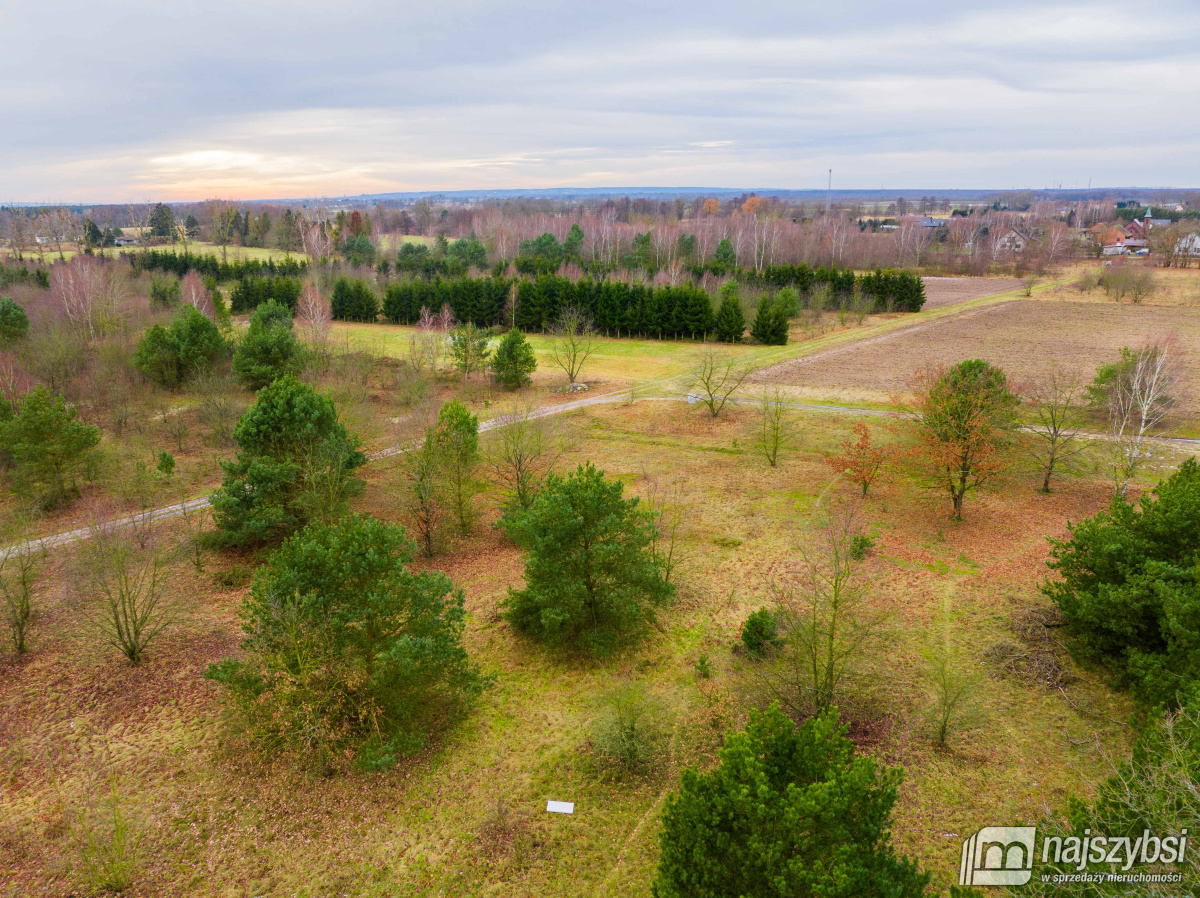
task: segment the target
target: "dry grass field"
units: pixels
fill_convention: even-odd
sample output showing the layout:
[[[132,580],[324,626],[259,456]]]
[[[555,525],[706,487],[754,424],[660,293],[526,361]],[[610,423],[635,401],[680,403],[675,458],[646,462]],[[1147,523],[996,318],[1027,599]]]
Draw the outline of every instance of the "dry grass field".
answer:
[[[678,487],[684,513],[677,595],[646,642],[603,661],[549,651],[515,633],[496,612],[509,587],[521,585],[523,556],[494,526],[502,496],[485,476],[477,504],[482,518],[473,536],[450,540],[426,566],[445,571],[466,594],[468,651],[496,681],[465,721],[389,772],[322,775],[247,744],[229,717],[221,688],[202,677],[208,664],[239,651],[239,607],[261,553],[210,553],[201,572],[181,548],[185,535],[179,520],[159,524],[169,589],[180,615],[139,668],[129,667],[92,624],[95,598],[80,582],[77,545],[52,550],[41,563],[31,652],[0,655],[0,897],[88,895],[82,861],[90,837],[110,831],[113,802],[124,814],[138,864],[130,896],[647,896],[657,857],[658,813],[684,768],[711,765],[723,734],[769,700],[760,664],[738,651],[738,630],[748,614],[768,604],[774,571],[796,559],[821,508],[857,502],[824,460],[866,419],[881,442],[905,442],[902,421],[806,411],[791,412],[792,440],[774,469],[755,447],[756,408],[730,404],[718,419],[685,401],[621,401],[571,411],[557,418],[569,445],[560,469],[590,460],[638,495]],[[1034,475],[1016,458],[1009,477],[967,500],[965,522],[951,523],[948,501],[899,464],[857,509],[875,544],[860,568],[870,610],[885,622],[841,704],[859,751],[906,770],[893,830],[897,850],[917,857],[942,894],[955,878],[963,835],[983,825],[1035,820],[1090,790],[1130,745],[1130,703],[1072,661],[1041,625],[1047,538],[1106,506],[1112,488],[1096,473],[1068,479],[1050,496],[1036,492]],[[740,346],[730,351],[764,370],[741,393],[748,400],[772,382],[802,396],[885,406],[917,363],[993,355],[1019,379],[1036,373],[1052,351],[1086,371],[1122,345],[1143,329],[1170,324],[1193,355],[1200,344],[1200,312],[1193,309],[997,298],[990,283],[945,286],[942,304],[918,316],[871,316],[860,327],[829,314],[819,325],[795,323],[788,347]],[[540,364],[533,385],[519,397],[447,374],[415,389],[402,368],[412,328],[337,324],[328,365],[304,376],[335,398],[342,415],[372,451],[411,440],[420,417],[457,394],[482,421],[505,412],[512,401],[544,406],[566,401],[547,337],[530,335]],[[164,504],[211,489],[231,448],[213,444],[196,391],[147,390],[135,402],[140,424],[118,439],[106,433],[105,454],[129,464],[172,446],[170,419],[190,425],[173,483],[159,483],[144,504]],[[607,694],[634,681],[667,707],[665,749],[649,774],[617,775],[596,758],[588,734]],[[697,347],[684,341],[600,340],[583,376],[592,399],[635,385],[638,398],[680,394]],[[937,750],[930,736],[924,651],[952,644],[981,676],[972,722]],[[139,506],[116,485],[129,479],[115,468],[86,486],[79,502],[42,520],[39,533],[78,528],[93,514]],[[399,459],[377,459],[361,470],[368,487],[354,509],[404,524]],[[997,659],[1016,652],[1039,660],[1036,668],[1012,669]],[[569,818],[545,813],[546,800],[574,801]],[[711,680],[696,675],[701,656],[712,661]],[[1143,474],[1135,489],[1154,483],[1158,469]]]
[[[552,653],[515,635],[496,614],[497,601],[521,578],[521,553],[486,525],[494,518],[494,490],[480,499],[486,518],[478,533],[432,561],[465,589],[469,612],[467,648],[498,680],[469,719],[419,756],[387,773],[322,777],[259,757],[227,727],[220,689],[200,677],[207,664],[237,650],[239,587],[218,586],[214,574],[253,559],[215,558],[202,574],[177,558],[168,576],[185,614],[143,667],[132,670],[85,625],[88,598],[75,586],[71,551],[52,555],[37,595],[42,609],[35,650],[20,660],[6,655],[0,673],[0,789],[0,895],[78,895],[80,841],[103,816],[104,800],[115,792],[138,842],[139,872],[131,895],[646,895],[656,858],[657,813],[683,766],[711,764],[721,733],[766,701],[755,663],[731,651],[745,615],[766,603],[771,567],[792,557],[817,503],[851,501],[850,491],[833,481],[821,454],[848,436],[848,421],[834,416],[798,415],[796,448],[773,470],[751,448],[754,412],[740,407],[717,419],[679,402],[594,407],[568,420],[573,447],[563,466],[589,459],[643,493],[651,480],[678,480],[688,509],[678,596],[647,643],[603,663]],[[1017,678],[987,659],[996,644],[1025,644],[1027,615],[1045,605],[1035,586],[1044,573],[1045,538],[1106,503],[1105,486],[1076,480],[1048,498],[1020,475],[1002,492],[971,499],[965,524],[949,525],[944,500],[897,476],[866,501],[859,512],[878,541],[861,572],[886,627],[843,707],[861,750],[907,770],[894,828],[898,850],[916,855],[945,889],[956,869],[961,835],[984,823],[1029,820],[1087,790],[1104,769],[1105,753],[1125,751],[1127,706],[1051,646],[1037,645],[1062,667],[1062,689]],[[643,684],[671,708],[670,745],[654,774],[616,779],[594,760],[586,734],[604,693],[632,679]],[[983,673],[978,719],[943,752],[932,748],[924,718],[929,698],[921,679],[921,651],[934,640],[952,640]],[[359,508],[386,519],[399,520],[395,466],[378,462],[367,469],[369,488]],[[576,813],[565,818],[543,813],[546,799],[575,801]],[[702,653],[714,661],[714,679],[698,680],[693,666]]]

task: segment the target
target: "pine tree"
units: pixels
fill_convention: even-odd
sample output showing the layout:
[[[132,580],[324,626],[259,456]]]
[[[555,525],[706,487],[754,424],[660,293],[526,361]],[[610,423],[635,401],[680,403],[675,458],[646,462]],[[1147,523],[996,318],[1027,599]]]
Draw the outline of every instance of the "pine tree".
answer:
[[[663,813],[659,867],[651,892],[657,898],[682,898],[686,896],[740,896],[746,898],[819,895],[828,898],[917,898],[924,895],[929,878],[914,862],[896,854],[890,844],[889,825],[901,777],[900,769],[879,769],[871,758],[858,756],[834,710],[797,726],[774,704],[763,715],[753,712],[745,730],[729,735],[720,753],[721,765],[708,772],[684,771],[679,790],[668,797]]]
[[[507,527],[510,536],[527,550],[524,590],[511,590],[505,604],[507,618],[513,626],[553,644],[578,644],[598,655],[610,653],[620,641],[640,635],[654,620],[654,607],[665,603],[675,590],[664,578],[651,550],[656,528],[651,515],[638,507],[638,498],[623,499],[621,482],[605,480],[603,473],[589,463],[564,479],[552,474],[529,510],[517,516]]]
[[[493,375],[498,383],[507,388],[513,390],[528,386],[531,382],[530,374],[536,369],[537,364],[533,349],[520,330],[513,328],[507,332],[500,342],[491,363]]]
[[[715,327],[718,340],[722,342],[737,343],[743,339],[746,325],[736,281],[729,281],[721,289],[720,294],[722,299],[716,316]]]

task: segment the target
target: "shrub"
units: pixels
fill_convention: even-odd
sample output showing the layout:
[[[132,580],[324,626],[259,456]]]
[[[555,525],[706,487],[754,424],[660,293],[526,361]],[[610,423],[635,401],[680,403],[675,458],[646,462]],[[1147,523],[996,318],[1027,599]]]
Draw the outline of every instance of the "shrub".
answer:
[[[167,308],[173,308],[179,305],[181,300],[181,288],[179,279],[169,275],[164,276],[156,276],[152,278],[149,293],[150,303],[152,307]]]
[[[856,534],[851,538],[850,549],[850,556],[853,560],[858,561],[864,560],[867,554],[875,545],[875,540],[865,534]]]
[[[776,615],[768,609],[764,608],[750,614],[743,624],[741,631],[741,640],[746,649],[750,654],[758,656],[764,655],[778,643],[778,623]]]
[[[496,381],[507,389],[514,390],[527,386],[531,383],[531,374],[538,367],[533,349],[521,331],[514,328],[508,331],[500,341],[491,362],[491,369]]]
[[[212,494],[211,502],[221,541],[229,545],[247,545],[276,539],[318,517],[333,519],[343,511],[347,502],[362,491],[362,484],[353,471],[367,461],[356,439],[339,420],[333,401],[287,375],[259,391],[256,402],[237,424],[233,435],[240,448],[235,462],[221,460],[224,475],[221,488]]]
[[[675,589],[664,579],[651,551],[654,524],[651,515],[638,508],[638,498],[623,499],[621,482],[606,481],[602,473],[589,463],[564,479],[552,474],[528,511],[518,515],[508,526],[510,536],[527,550],[524,590],[511,590],[504,604],[507,618],[516,629],[535,635],[552,645],[578,644],[600,656],[613,650],[620,641],[640,635],[654,619],[654,607],[666,603]]]
[[[627,684],[606,696],[590,728],[589,741],[592,751],[607,765],[616,770],[635,775],[650,773],[665,748],[667,734],[664,725],[665,712],[660,701],[647,695],[644,689],[635,684]]]
[[[233,359],[233,373],[239,382],[252,389],[263,387],[280,377],[295,372],[300,366],[301,348],[292,331],[292,317],[286,308],[271,300],[259,306],[252,314],[247,332],[235,351]]]
[[[244,660],[227,659],[210,667],[206,676],[226,685],[235,703],[267,748],[288,747],[329,767],[337,758],[351,758],[370,768],[390,766],[401,755],[419,750],[434,727],[465,711],[487,683],[462,647],[465,612],[462,593],[440,571],[409,572],[414,547],[399,527],[354,514],[332,525],[312,524],[283,543],[258,572],[242,609]]]
[[[18,490],[39,500],[44,507],[59,505],[77,492],[76,479],[86,465],[89,454],[100,443],[100,429],[79,419],[76,408],[66,403],[61,395],[52,395],[44,386],[39,385],[23,399],[12,418],[0,424],[0,448],[13,460],[15,484]]]
[[[253,577],[253,571],[249,566],[242,564],[234,564],[230,568],[218,571],[213,574],[214,583],[219,587],[225,589],[236,589],[247,585]]]
[[[135,365],[150,379],[166,387],[172,387],[211,371],[213,365],[227,350],[227,346],[216,325],[195,307],[186,304],[178,310],[169,328],[155,325],[148,330],[139,343],[135,356]]]
[[[686,896],[740,896],[817,895],[846,897],[913,898],[924,895],[929,878],[914,862],[896,855],[889,841],[890,820],[902,774],[901,769],[879,769],[872,759],[858,756],[834,710],[810,719],[798,728],[774,704],[762,715],[753,712],[745,730],[727,736],[718,767],[706,773],[685,770],[678,791],[668,796],[663,813],[659,867],[651,890],[655,898],[682,898]]]
[[[0,296],[0,349],[10,348],[20,342],[27,336],[29,329],[29,321],[24,308],[9,297]]]
[[[359,279],[351,281],[341,277],[334,285],[331,300],[331,312],[334,320],[362,322],[374,322],[380,314],[380,305],[379,300],[369,286]]]
[[[1118,494],[1107,510],[1071,526],[1068,540],[1053,540],[1049,567],[1061,578],[1044,584],[1043,591],[1060,607],[1067,622],[1073,653],[1083,662],[1106,665],[1118,686],[1130,689],[1137,700],[1147,705],[1178,703],[1186,695],[1196,693],[1200,677],[1200,635],[1194,623],[1200,615],[1200,467],[1194,458],[1186,460],[1177,472],[1134,505]]]

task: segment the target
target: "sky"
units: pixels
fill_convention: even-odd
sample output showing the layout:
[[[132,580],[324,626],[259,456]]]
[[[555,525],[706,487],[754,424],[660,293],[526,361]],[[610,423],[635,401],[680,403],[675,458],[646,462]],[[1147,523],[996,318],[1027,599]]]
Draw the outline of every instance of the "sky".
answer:
[[[1200,187],[1200,3],[1190,0],[912,4],[866,0],[768,2],[494,2],[246,1],[10,3],[0,13],[0,202],[100,202],[329,196],[397,191],[630,186],[808,189],[825,187],[829,168],[839,189],[1025,188],[1105,186]]]

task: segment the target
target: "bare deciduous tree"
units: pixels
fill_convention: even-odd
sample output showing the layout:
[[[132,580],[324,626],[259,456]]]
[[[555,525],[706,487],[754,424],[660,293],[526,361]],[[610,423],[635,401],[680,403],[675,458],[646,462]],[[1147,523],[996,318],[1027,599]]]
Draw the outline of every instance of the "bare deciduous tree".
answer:
[[[502,418],[489,441],[486,453],[487,463],[496,477],[505,486],[510,504],[520,508],[529,508],[546,478],[568,447],[560,421],[556,418],[538,413],[531,405],[515,406]]]
[[[72,326],[90,341],[109,332],[116,326],[123,286],[110,263],[95,258],[79,255],[66,264],[54,266],[50,278],[51,293],[62,306],[65,316]]]
[[[295,319],[300,325],[303,333],[309,344],[316,347],[325,347],[332,324],[331,307],[314,283],[304,285],[297,303]]]
[[[33,229],[29,219],[21,209],[13,213],[9,223],[8,233],[9,239],[9,246],[16,261],[23,261],[25,253],[28,249],[33,239]]]
[[[552,329],[555,339],[552,345],[552,357],[555,364],[566,373],[569,385],[576,383],[585,363],[595,349],[595,331],[590,318],[584,310],[571,306],[567,306],[562,309],[558,320]]]
[[[943,749],[952,730],[967,723],[974,710],[973,703],[974,694],[980,680],[979,673],[970,670],[948,638],[922,653],[925,663],[923,678],[933,694],[933,701],[925,714],[935,743]]]
[[[222,255],[222,262],[227,261],[227,248],[233,239],[237,208],[232,204],[222,200],[212,200],[207,203],[207,209],[210,221],[210,238],[212,243],[221,247]]]
[[[1085,447],[1078,438],[1083,425],[1085,405],[1083,401],[1085,393],[1078,379],[1057,366],[1049,372],[1041,382],[1031,386],[1028,394],[1030,407],[1036,418],[1033,429],[1035,440],[1029,451],[1037,462],[1042,479],[1041,491],[1049,494],[1052,478],[1076,471],[1076,461]]]
[[[133,666],[142,663],[149,645],[176,619],[177,605],[171,600],[164,581],[161,557],[155,548],[153,536],[147,527],[127,533],[110,524],[93,522],[89,539],[81,549],[83,574],[80,586],[99,598],[99,607],[92,612],[92,619],[111,645],[119,649]]]
[[[182,303],[193,306],[210,319],[215,319],[215,311],[211,292],[205,287],[202,276],[195,270],[190,270],[180,282]]]
[[[759,405],[759,419],[755,442],[770,466],[776,467],[780,451],[788,446],[793,435],[790,419],[787,414],[787,404],[781,391],[776,387],[772,392],[764,388]]]
[[[679,545],[683,532],[683,525],[688,516],[690,505],[684,492],[681,477],[650,476],[643,473],[645,484],[642,498],[653,518],[655,528],[650,546],[651,555],[666,581],[670,582],[673,574],[678,568],[682,560]]]
[[[1124,497],[1129,483],[1148,452],[1147,443],[1154,430],[1164,423],[1173,404],[1173,396],[1180,382],[1174,339],[1169,337],[1147,342],[1116,375],[1108,393],[1107,404],[1108,434],[1114,447],[1111,465],[1115,492]]]
[[[699,391],[699,398],[709,410],[711,417],[717,417],[729,399],[751,372],[751,367],[739,356],[719,350],[711,346],[706,346],[697,354],[692,376],[691,389]]]
[[[853,506],[822,511],[796,561],[777,569],[768,586],[777,610],[784,640],[775,665],[765,674],[776,699],[798,716],[826,710],[838,700],[871,642],[877,637],[882,620],[868,608],[866,588],[856,577],[858,551],[855,538],[862,536]]]
[[[21,655],[27,651],[30,628],[34,617],[32,597],[37,578],[37,565],[46,552],[32,541],[31,515],[22,511],[15,516],[15,525],[9,529],[6,535],[13,543],[10,548],[0,551],[0,590],[4,594],[6,618],[14,651]]]
[[[437,549],[444,512],[444,499],[441,481],[442,462],[435,433],[431,424],[426,430],[422,443],[404,454],[401,459],[402,474],[408,485],[405,504],[411,527],[425,557],[433,557]]]

